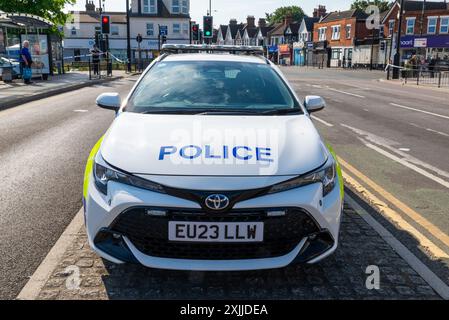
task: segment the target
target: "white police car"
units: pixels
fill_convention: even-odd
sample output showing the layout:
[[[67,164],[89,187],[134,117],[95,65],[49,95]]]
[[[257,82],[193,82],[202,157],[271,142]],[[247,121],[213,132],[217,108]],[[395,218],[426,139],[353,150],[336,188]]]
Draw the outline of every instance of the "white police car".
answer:
[[[189,46],[165,45],[164,54],[151,64],[123,102],[117,94],[107,93],[98,97],[97,103],[100,107],[117,110],[117,116],[111,127],[93,149],[86,168],[84,188],[85,216],[89,243],[100,256],[115,263],[132,262],[154,268],[184,270],[246,270],[279,268],[294,263],[314,263],[333,253],[337,247],[343,199],[343,183],[335,155],[324,145],[308,114],[326,107],[322,98],[313,96],[300,101],[278,68],[262,56],[258,47]]]

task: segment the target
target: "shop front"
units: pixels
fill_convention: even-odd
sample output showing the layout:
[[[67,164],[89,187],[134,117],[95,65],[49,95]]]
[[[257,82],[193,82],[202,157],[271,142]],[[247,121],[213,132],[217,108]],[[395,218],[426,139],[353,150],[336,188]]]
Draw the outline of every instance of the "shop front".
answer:
[[[305,63],[305,45],[303,41],[301,41],[293,43],[293,64],[297,66],[303,66]]]
[[[331,59],[330,49],[327,45],[327,41],[320,41],[314,43],[313,52],[313,56],[312,61],[307,64],[309,65],[316,66],[321,68],[330,66],[330,57]]]
[[[292,51],[289,44],[282,44],[284,45],[279,45],[279,64],[282,65],[291,65],[292,63]]]
[[[405,36],[401,37],[401,55],[403,62],[408,60],[415,54],[422,52],[426,60],[435,59],[449,60],[449,35],[427,35],[423,36]]]
[[[268,47],[268,54],[270,61],[275,62],[279,61],[278,60],[278,57],[279,49],[277,45],[272,45]]]

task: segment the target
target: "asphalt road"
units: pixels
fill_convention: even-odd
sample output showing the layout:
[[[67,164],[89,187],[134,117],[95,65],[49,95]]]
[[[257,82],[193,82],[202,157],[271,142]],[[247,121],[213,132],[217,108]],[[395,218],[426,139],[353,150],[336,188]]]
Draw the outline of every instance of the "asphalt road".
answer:
[[[45,99],[0,112],[0,179],[1,183],[0,194],[0,299],[14,299],[24,285],[81,207],[82,182],[85,163],[92,147],[109,126],[115,113],[95,107],[95,99],[100,93],[108,91],[117,91],[124,95],[129,91],[135,79],[127,79],[83,89]]]
[[[388,192],[440,229],[446,237],[449,233],[449,90],[440,90],[418,87],[409,87],[378,80],[385,77],[382,72],[327,70],[300,68],[282,68],[300,96],[313,95],[323,96],[327,103],[327,109],[314,115],[315,122],[322,135],[334,148],[338,155],[382,188]],[[443,235],[435,232],[424,223],[419,223],[405,214],[401,217],[429,239],[444,252],[449,253],[448,241],[443,241]],[[396,230],[395,235],[415,253],[426,260],[420,253],[428,255],[426,249],[418,246],[415,236]],[[448,265],[449,259],[437,259],[429,254],[428,262],[442,278],[449,282]]]

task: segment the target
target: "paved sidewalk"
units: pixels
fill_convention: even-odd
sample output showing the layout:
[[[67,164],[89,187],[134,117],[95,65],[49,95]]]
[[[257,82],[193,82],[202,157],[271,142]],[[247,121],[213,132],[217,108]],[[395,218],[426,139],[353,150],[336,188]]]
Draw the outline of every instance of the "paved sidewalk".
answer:
[[[34,83],[30,85],[25,85],[22,80],[17,79],[12,83],[8,83],[0,82],[0,110],[12,107],[35,100],[46,98],[53,95],[58,94],[107,81],[116,80],[128,75],[123,71],[113,71],[113,77],[100,79],[89,80],[88,72],[69,72],[63,75],[50,76],[47,81],[33,79]]]
[[[83,227],[66,251],[37,297],[42,300],[67,299],[290,299],[441,299],[434,291],[353,209],[346,205],[344,215],[339,249],[334,255],[316,265],[291,266],[284,269],[247,272],[183,272],[149,269],[136,265],[115,265],[103,260],[91,251],[87,243]],[[367,290],[366,285],[366,268],[372,265],[378,266],[380,270],[380,290]]]
[[[384,83],[407,87],[412,88],[426,89],[441,92],[449,93],[449,87],[447,86],[443,86],[439,88],[436,84],[429,84],[421,83],[417,86],[416,81],[410,80],[409,79],[407,83],[402,79],[393,79],[389,80],[385,79],[379,79],[379,81]]]

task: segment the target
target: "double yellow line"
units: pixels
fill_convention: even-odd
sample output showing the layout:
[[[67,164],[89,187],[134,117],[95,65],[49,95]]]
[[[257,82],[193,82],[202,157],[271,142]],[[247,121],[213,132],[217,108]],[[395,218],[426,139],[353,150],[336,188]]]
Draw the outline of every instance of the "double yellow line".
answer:
[[[415,222],[428,232],[438,239],[449,248],[449,236],[436,226],[424,217],[395,197],[340,157],[338,157],[339,162],[343,168],[343,176],[346,183],[350,185],[365,198],[369,200],[370,204],[377,208],[381,213],[399,226],[399,228],[413,235],[420,245],[425,248],[437,259],[449,258],[449,255],[409,223],[396,211],[384,201],[363,186],[359,181],[363,183]],[[358,182],[355,178],[359,179]]]

